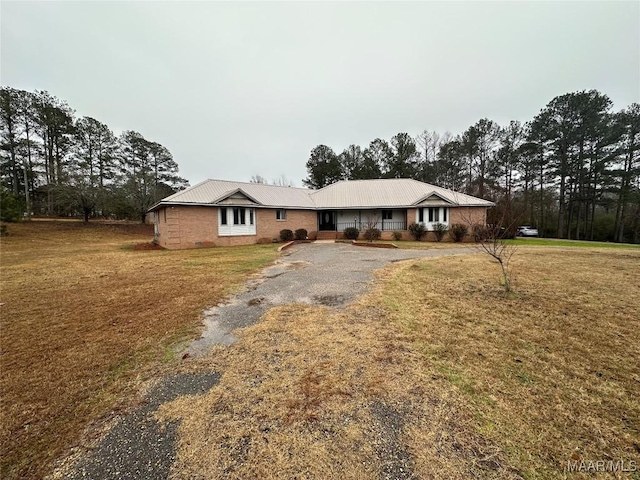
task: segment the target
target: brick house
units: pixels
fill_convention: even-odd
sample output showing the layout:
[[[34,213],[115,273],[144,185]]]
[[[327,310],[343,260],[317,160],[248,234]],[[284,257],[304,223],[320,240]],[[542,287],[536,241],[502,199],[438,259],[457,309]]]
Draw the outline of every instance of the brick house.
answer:
[[[307,229],[310,239],[323,238],[341,238],[345,227],[355,227],[361,230],[371,227],[380,229],[384,239],[390,239],[393,231],[400,231],[405,239],[411,238],[406,227],[414,222],[423,223],[430,231],[437,222],[447,225],[462,223],[469,226],[486,224],[486,210],[495,204],[488,201],[411,179],[376,179],[372,180],[341,181],[318,190],[216,180],[207,180],[164,199],[150,209],[154,218],[156,242],[168,249],[238,245],[270,242],[279,237],[279,232],[284,229]]]

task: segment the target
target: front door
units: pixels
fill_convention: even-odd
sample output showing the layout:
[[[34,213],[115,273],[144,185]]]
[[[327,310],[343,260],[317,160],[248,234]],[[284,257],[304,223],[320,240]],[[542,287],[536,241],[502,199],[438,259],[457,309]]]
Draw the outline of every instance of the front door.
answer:
[[[318,212],[319,231],[336,231],[336,227],[335,218],[336,216],[334,211],[325,210],[327,211],[322,211]]]

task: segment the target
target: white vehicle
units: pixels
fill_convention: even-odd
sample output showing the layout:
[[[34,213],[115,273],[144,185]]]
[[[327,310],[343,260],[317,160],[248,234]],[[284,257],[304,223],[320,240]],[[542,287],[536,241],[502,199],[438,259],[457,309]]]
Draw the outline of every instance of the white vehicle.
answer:
[[[516,236],[521,237],[537,237],[538,235],[538,230],[529,226],[521,226],[517,228]]]

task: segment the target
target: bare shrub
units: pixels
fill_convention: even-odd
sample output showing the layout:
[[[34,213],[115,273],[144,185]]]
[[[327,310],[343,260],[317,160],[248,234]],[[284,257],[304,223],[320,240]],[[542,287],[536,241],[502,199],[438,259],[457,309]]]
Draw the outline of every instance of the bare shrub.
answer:
[[[410,233],[416,241],[420,241],[425,235],[427,231],[426,227],[421,223],[413,223],[409,225],[408,229]]]
[[[468,232],[468,226],[460,223],[456,223],[451,225],[449,232],[455,242],[462,242]]]
[[[381,238],[381,232],[379,229],[375,228],[368,228],[363,234],[363,236],[367,241],[372,242]]]
[[[434,231],[435,237],[437,242],[441,242],[448,230],[448,229],[447,225],[440,223],[436,223],[434,226]]]

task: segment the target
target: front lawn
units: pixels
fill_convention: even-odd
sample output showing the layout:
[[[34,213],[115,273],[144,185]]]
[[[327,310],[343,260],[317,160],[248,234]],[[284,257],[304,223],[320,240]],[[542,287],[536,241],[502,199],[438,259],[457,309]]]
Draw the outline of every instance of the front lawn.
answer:
[[[640,249],[640,245],[636,244],[625,244],[609,242],[600,242],[539,238],[525,238],[520,237],[513,239],[507,239],[506,243],[521,246],[565,247],[576,248],[602,248],[625,249]],[[398,241],[384,240],[380,240],[373,243],[392,243],[396,245],[400,248],[417,249],[427,249],[436,248],[440,249],[461,248],[477,246],[476,242],[459,242],[459,243],[448,241],[437,242],[433,241],[424,241],[402,240]]]
[[[640,259],[640,251],[542,248],[521,248],[513,260],[515,294],[506,295],[499,282],[499,268],[482,253],[396,263],[384,270],[370,293],[344,310],[306,305],[289,305],[270,310],[260,322],[241,331],[239,342],[228,348],[216,348],[201,368],[222,372],[221,382],[202,397],[183,397],[161,408],[160,419],[182,419],[175,478],[440,478],[457,479],[480,478],[594,478],[585,474],[567,472],[568,462],[609,460],[640,463]]]
[[[125,224],[83,224],[76,222],[34,222],[8,225],[9,236],[1,238],[2,270],[0,304],[1,319],[0,390],[2,394],[1,426],[1,478],[40,478],[49,471],[54,460],[79,441],[83,431],[92,421],[103,418],[111,411],[126,406],[141,384],[174,364],[175,344],[198,335],[201,311],[207,306],[214,305],[241,285],[247,277],[275,259],[277,254],[273,245],[174,251],[133,251],[133,244],[151,241],[152,229],[148,226]]]
[[[539,246],[572,247],[612,248],[630,249],[640,249],[640,245],[636,244],[630,244],[607,242],[581,241],[575,240],[554,239],[524,237],[520,237],[507,241],[516,245]]]

